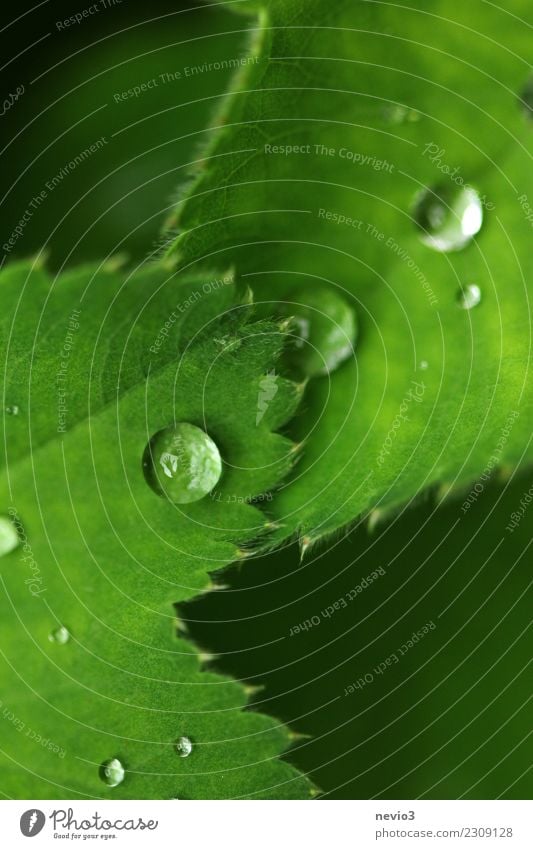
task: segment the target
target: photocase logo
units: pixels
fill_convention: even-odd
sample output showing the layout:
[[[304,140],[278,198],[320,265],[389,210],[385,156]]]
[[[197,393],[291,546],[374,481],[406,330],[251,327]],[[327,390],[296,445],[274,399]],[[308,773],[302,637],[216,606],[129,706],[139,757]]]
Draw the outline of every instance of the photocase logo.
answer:
[[[43,812],[37,809],[31,809],[22,814],[20,821],[20,828],[23,835],[27,837],[33,837],[40,833],[45,824],[46,818]]]
[[[262,378],[259,385],[259,389],[257,405],[256,426],[258,426],[268,409],[270,403],[276,395],[278,391],[278,384],[277,386],[278,377],[275,372],[275,370],[272,370]]]

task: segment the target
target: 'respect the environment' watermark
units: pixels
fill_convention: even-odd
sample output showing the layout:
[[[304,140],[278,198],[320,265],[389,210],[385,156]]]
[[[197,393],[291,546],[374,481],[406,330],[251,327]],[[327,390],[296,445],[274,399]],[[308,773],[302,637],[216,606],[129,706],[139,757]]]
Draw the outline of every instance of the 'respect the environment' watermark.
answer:
[[[10,253],[24,233],[25,229],[37,211],[56,188],[81,164],[108,144],[108,140],[102,136],[78,154],[61,168],[53,177],[47,180],[44,187],[32,197],[17,224],[2,247],[6,254]]]
[[[168,84],[204,74],[226,70],[235,70],[247,66],[257,64],[261,61],[258,56],[243,57],[223,59],[218,61],[196,65],[186,66],[179,70],[163,72],[156,76],[135,85],[127,89],[113,94],[113,102],[119,103],[138,98],[142,95],[152,90]]]
[[[122,0],[96,0],[98,1],[85,8],[64,19],[59,20],[55,22],[56,30],[61,31],[68,29],[73,26],[79,25],[88,19],[103,11],[106,11],[122,4]]]

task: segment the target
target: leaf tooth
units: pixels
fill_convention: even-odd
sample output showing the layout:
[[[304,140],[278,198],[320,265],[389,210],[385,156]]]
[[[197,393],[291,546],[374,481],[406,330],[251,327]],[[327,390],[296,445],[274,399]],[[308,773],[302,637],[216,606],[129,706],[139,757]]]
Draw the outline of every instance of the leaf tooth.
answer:
[[[199,592],[203,595],[205,595],[216,592],[224,591],[230,589],[230,585],[222,583],[217,583],[211,580],[209,580],[207,584],[203,586]]]
[[[380,508],[374,508],[369,514],[367,520],[367,532],[372,535],[377,529],[385,520],[386,511]]]
[[[197,653],[198,660],[203,670],[215,663],[220,659],[220,654],[210,652],[202,650]]]
[[[277,521],[267,520],[263,526],[264,531],[272,532],[283,529],[286,525]]]
[[[49,258],[50,252],[48,249],[42,249],[36,254],[31,256],[30,260],[32,264],[32,268],[35,270],[42,270],[46,268],[46,265]]]
[[[250,558],[254,556],[255,550],[251,549],[240,548],[236,550],[235,556],[235,560],[242,561]]]
[[[313,739],[313,735],[303,732],[296,731],[289,728],[288,733],[288,739],[292,742],[297,743],[300,741],[307,741]]]
[[[180,638],[190,639],[190,634],[187,622],[180,617],[181,616],[176,615],[174,619],[174,626],[177,634]]]
[[[110,256],[102,263],[101,268],[102,271],[108,273],[113,273],[123,268],[129,261],[129,255],[125,252],[119,252]]]
[[[246,695],[250,700],[256,696],[256,695],[264,693],[267,687],[263,684],[254,685],[250,684],[243,684],[243,689]]]
[[[314,538],[307,534],[303,536],[300,536],[298,542],[300,550],[300,562],[302,562],[306,554],[309,550],[318,540],[318,538]]]

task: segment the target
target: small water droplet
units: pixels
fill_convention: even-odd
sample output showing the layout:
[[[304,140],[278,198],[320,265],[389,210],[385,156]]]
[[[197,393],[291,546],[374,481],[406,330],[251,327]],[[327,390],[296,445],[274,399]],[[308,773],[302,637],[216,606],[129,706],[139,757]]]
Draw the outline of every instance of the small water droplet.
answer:
[[[182,422],[160,431],[150,440],[144,454],[143,465],[146,479],[151,488],[160,495],[166,495],[170,501],[180,504],[190,503],[203,499],[215,486],[221,477],[222,465],[220,453],[214,441],[201,429],[189,423]]]
[[[6,406],[5,411],[7,415],[16,416],[20,415],[19,414],[20,410],[19,406],[15,405],[11,405],[13,406]]]
[[[475,284],[469,284],[460,290],[457,297],[458,305],[465,310],[469,310],[477,306],[481,300],[481,288]]]
[[[5,555],[17,548],[20,543],[20,538],[15,526],[9,517],[5,516],[0,516],[0,556]]]
[[[113,758],[101,764],[99,771],[99,775],[102,781],[109,787],[115,787],[122,783],[125,777],[125,769],[121,762],[118,758]]]
[[[483,207],[478,193],[471,186],[455,186],[454,184],[424,189],[416,198],[413,213],[415,221],[421,232],[420,237],[423,242],[434,249],[443,252],[460,250],[466,246],[480,230],[483,222]]]
[[[533,75],[531,75],[527,81],[520,95],[520,106],[525,117],[531,120],[533,119]]]
[[[336,291],[328,287],[320,285],[310,291],[300,290],[291,293],[281,308],[281,313],[292,316],[289,325],[281,328],[282,332],[289,332],[294,337],[292,348],[287,355],[288,362],[307,377],[325,375],[332,372],[354,354],[354,346],[357,334],[357,320],[354,308]]]
[[[175,742],[175,749],[177,753],[180,757],[185,758],[189,756],[192,752],[193,746],[192,742],[189,737],[185,736],[180,736]]]
[[[427,370],[429,365],[427,361],[425,360],[421,360],[419,364],[419,369],[422,370]]]
[[[416,110],[401,104],[391,104],[385,108],[384,113],[385,119],[391,124],[399,125],[407,123],[412,123],[420,121],[421,117],[420,113]]]
[[[48,638],[50,642],[56,643],[60,645],[63,645],[69,642],[70,638],[70,633],[66,627],[61,626],[51,632],[50,633]]]

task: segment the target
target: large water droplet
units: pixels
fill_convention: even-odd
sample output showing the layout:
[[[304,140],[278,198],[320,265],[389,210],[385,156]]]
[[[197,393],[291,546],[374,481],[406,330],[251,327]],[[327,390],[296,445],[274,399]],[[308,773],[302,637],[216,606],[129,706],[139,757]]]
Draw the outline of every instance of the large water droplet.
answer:
[[[5,411],[7,415],[15,416],[19,416],[20,409],[18,405],[13,405],[9,406],[6,406]]]
[[[0,516],[0,556],[8,554],[16,548],[20,543],[20,539],[15,526],[9,517],[5,516]]]
[[[416,197],[413,216],[421,232],[420,237],[424,243],[438,251],[455,251],[464,248],[480,230],[483,222],[483,209],[479,194],[470,186],[456,186],[452,184],[425,189]]]
[[[175,742],[175,749],[177,753],[180,757],[185,758],[189,756],[192,752],[193,746],[192,742],[189,737],[185,736],[180,736]]]
[[[115,787],[122,783],[125,777],[125,770],[121,762],[117,757],[104,762],[100,767],[99,774],[101,779],[108,787]]]
[[[214,441],[201,429],[191,424],[183,422],[158,432],[148,443],[143,460],[143,466],[147,482],[158,494],[167,496],[170,501],[180,504],[190,503],[202,499],[214,488],[221,476],[222,464],[220,453]]]
[[[70,633],[66,627],[62,626],[58,628],[53,630],[49,635],[48,639],[52,642],[61,645],[68,643],[70,639]]]
[[[462,309],[467,310],[473,309],[475,307],[481,302],[481,289],[475,284],[470,284],[459,290],[457,298],[458,304]]]
[[[292,316],[292,322],[288,329],[294,334],[293,346],[288,355],[289,362],[308,377],[327,374],[334,371],[342,362],[353,356],[357,330],[356,312],[345,299],[334,289],[320,285],[309,291],[299,289],[289,295],[281,310],[283,314]]]

